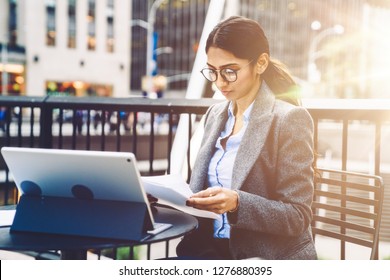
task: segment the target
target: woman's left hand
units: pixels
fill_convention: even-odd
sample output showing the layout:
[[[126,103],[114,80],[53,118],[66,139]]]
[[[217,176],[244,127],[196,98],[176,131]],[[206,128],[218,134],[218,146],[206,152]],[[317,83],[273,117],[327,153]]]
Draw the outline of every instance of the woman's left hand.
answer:
[[[218,214],[222,214],[226,212],[235,210],[238,206],[238,193],[232,190],[220,187],[211,187],[207,189],[194,194],[187,200],[186,204],[195,208],[214,212]]]

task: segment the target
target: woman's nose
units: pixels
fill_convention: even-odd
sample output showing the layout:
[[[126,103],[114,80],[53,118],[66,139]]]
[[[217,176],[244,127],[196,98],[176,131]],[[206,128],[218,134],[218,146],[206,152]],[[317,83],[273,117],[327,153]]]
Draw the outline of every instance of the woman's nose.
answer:
[[[223,86],[229,83],[230,82],[226,81],[227,80],[223,78],[222,75],[218,75],[217,78],[217,80],[215,82],[216,85],[219,89],[222,85]]]

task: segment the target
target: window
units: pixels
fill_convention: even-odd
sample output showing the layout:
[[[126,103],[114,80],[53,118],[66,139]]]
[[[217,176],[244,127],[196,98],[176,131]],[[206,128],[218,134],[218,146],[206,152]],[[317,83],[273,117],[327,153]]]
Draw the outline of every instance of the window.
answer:
[[[96,44],[96,7],[95,0],[88,0],[88,13],[87,17],[88,29],[87,44],[88,50],[95,50]]]
[[[17,0],[10,0],[9,3],[9,34],[8,43],[10,46],[14,46],[17,45],[17,14],[18,16],[17,9]]]
[[[49,46],[55,46],[56,40],[56,0],[46,0],[46,44]]]
[[[68,0],[68,48],[76,48],[76,0]]]
[[[114,0],[107,0],[106,18],[107,22],[107,42],[106,44],[108,53],[109,52],[114,52]]]

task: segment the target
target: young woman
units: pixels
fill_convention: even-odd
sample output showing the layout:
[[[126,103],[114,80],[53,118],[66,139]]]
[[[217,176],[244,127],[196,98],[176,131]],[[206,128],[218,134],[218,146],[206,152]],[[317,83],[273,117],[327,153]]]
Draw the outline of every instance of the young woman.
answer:
[[[200,220],[200,227],[181,241],[177,248],[178,257],[204,259],[236,259],[251,258],[274,259],[316,259],[316,252],[312,238],[310,224],[312,215],[311,210],[313,191],[313,125],[311,117],[305,109],[298,106],[298,100],[294,98],[295,82],[280,65],[270,59],[268,40],[259,24],[252,20],[241,17],[231,17],[217,25],[208,37],[206,48],[207,58],[207,67],[202,70],[202,74],[218,88],[228,101],[210,107],[206,114],[205,131],[200,149],[191,175],[190,186],[195,194],[187,201],[187,205],[221,214],[221,220]]]

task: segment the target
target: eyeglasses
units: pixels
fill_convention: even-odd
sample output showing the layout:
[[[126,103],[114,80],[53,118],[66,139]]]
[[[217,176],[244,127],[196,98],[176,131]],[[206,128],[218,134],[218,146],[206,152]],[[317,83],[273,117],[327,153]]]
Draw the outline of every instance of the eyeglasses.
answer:
[[[250,62],[239,69],[237,70],[226,68],[219,70],[209,68],[205,68],[201,70],[202,75],[208,80],[208,81],[213,82],[217,81],[218,77],[218,71],[221,76],[226,82],[235,82],[237,79],[237,73],[241,70],[246,67],[254,61],[252,59]]]

